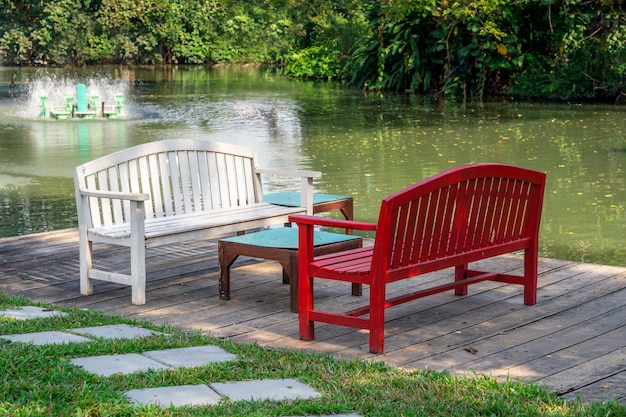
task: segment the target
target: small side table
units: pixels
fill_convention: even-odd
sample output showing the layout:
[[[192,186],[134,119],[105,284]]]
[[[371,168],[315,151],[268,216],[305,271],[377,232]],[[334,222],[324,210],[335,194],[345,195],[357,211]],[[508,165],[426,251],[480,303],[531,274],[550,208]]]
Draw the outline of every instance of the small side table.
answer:
[[[230,237],[219,240],[218,245],[219,275],[219,282],[218,286],[220,300],[230,300],[230,268],[239,255],[278,261],[283,269],[283,284],[290,284],[290,308],[292,312],[298,312],[298,279],[297,275],[298,267],[298,228],[282,227]],[[319,256],[330,253],[362,247],[362,238],[357,236],[317,231],[314,236],[314,255]],[[352,284],[352,295],[358,296],[362,295],[362,284]]]
[[[333,195],[329,194],[313,193],[313,214],[328,212],[338,210],[342,213],[346,220],[353,220],[353,198],[349,196]],[[277,192],[263,195],[264,201],[273,204],[294,207],[300,206],[300,192]]]

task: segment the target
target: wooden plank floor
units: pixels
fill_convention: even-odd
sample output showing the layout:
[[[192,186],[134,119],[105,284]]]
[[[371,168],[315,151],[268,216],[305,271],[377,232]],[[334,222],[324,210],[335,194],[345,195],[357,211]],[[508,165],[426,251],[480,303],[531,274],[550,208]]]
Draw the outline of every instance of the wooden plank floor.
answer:
[[[531,307],[523,305],[521,287],[494,283],[483,283],[470,287],[470,296],[458,297],[450,293],[435,295],[387,310],[385,354],[369,355],[367,333],[347,328],[317,324],[315,342],[299,341],[297,331],[297,315],[288,311],[288,286],[283,284],[278,263],[241,258],[233,265],[230,302],[218,299],[216,241],[202,241],[148,250],[148,303],[143,306],[130,305],[130,288],[96,281],[94,296],[84,297],[79,295],[77,234],[73,229],[0,240],[0,290],[37,301],[92,309],[186,329],[203,331],[239,342],[255,342],[268,347],[306,350],[331,354],[339,358],[357,358],[380,360],[408,369],[427,368],[461,374],[486,373],[502,380],[510,378],[541,382],[551,391],[565,397],[598,400],[615,398],[626,405],[626,268],[540,259],[538,304]],[[357,308],[368,296],[366,287],[362,298],[351,296],[347,283],[316,284],[318,305],[329,309],[350,304]],[[126,250],[96,246],[97,263],[128,269]],[[505,272],[521,269],[521,257],[507,256],[483,262],[483,267]],[[397,284],[389,289],[391,293],[419,287],[424,280]],[[450,270],[429,274],[431,284],[450,277]]]

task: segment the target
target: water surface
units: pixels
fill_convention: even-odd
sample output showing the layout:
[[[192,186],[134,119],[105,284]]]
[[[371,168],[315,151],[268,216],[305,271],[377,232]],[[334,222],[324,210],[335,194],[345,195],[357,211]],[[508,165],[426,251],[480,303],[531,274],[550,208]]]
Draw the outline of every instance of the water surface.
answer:
[[[0,67],[0,236],[11,236],[76,226],[73,190],[72,168],[77,165],[113,151],[149,141],[180,138],[199,138],[255,147],[264,166],[321,170],[325,175],[314,184],[318,192],[352,195],[355,200],[355,215],[358,220],[375,221],[381,198],[431,175],[462,164],[491,161],[513,164],[547,172],[548,182],[540,240],[542,255],[563,259],[626,266],[626,108],[607,105],[487,103],[466,105],[410,96],[368,94],[324,83],[295,81],[252,68],[219,68],[175,67],[168,70],[109,68],[74,70],[23,70],[17,75],[18,88],[8,88],[14,69]],[[80,82],[99,84],[105,91],[124,90],[126,118],[118,120],[43,120],[38,117],[36,93],[31,100],[28,89]],[[296,187],[296,181],[268,177],[265,182],[266,192]]]

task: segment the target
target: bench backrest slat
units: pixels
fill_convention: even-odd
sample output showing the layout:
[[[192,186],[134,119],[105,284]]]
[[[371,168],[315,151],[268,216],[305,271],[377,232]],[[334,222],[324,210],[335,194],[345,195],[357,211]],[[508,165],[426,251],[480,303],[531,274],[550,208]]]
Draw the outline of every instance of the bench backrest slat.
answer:
[[[190,172],[191,168],[189,161],[189,152],[184,152],[182,151],[177,153],[177,158],[179,163],[178,167],[179,171],[179,178],[180,182],[177,186],[181,193],[183,202],[182,203],[182,209],[176,213],[178,214],[184,214],[193,211],[192,206],[193,206],[192,186],[191,181],[193,177]]]
[[[96,181],[96,176],[90,176],[85,179],[85,188],[96,189],[98,188]],[[92,213],[99,213],[99,203],[97,199],[89,199],[89,211]],[[103,223],[99,216],[92,216],[92,221],[94,226],[99,226]],[[80,209],[78,212],[80,217]]]
[[[249,198],[241,199],[241,196],[248,196],[250,191],[248,188],[249,181],[247,175],[245,167],[245,162],[240,158],[235,158],[236,179],[237,178],[236,184],[238,197],[237,204],[240,206],[244,206],[250,204]],[[252,176],[248,177],[252,179]]]
[[[174,214],[172,184],[170,176],[169,161],[167,157],[167,153],[163,152],[158,154],[158,169],[160,174],[159,178],[162,191],[162,209],[161,216],[170,216]]]
[[[103,224],[111,224],[112,220],[112,201],[109,199],[102,199],[102,206],[106,208],[101,212]],[[112,186],[110,185],[109,176],[110,172],[115,170],[104,170],[99,172],[97,176],[97,183],[102,185],[100,186],[105,188],[102,189],[111,190]]]
[[[474,195],[473,203],[479,207],[474,217],[468,218],[469,227],[465,228],[468,234],[468,238],[472,237],[472,244],[465,248],[467,251],[480,248],[489,237],[491,227],[491,223],[486,223],[492,221],[495,207],[495,199],[489,200],[494,186],[494,178],[482,178],[475,181],[479,184],[479,188]],[[466,204],[464,201],[459,203]],[[474,224],[476,227],[472,228]]]
[[[124,163],[117,166],[119,178],[120,191],[125,192],[130,192],[131,175],[129,168],[129,163]],[[130,203],[127,199],[122,202],[123,211],[120,215],[115,218],[115,224],[122,223],[125,221],[124,217],[124,213],[128,213],[130,209]]]
[[[137,159],[139,169],[138,173],[140,185],[139,191],[150,194],[152,198],[151,200],[151,204],[145,204],[145,214],[146,218],[153,218],[155,214],[153,204],[154,206],[154,201],[159,199],[159,192],[155,192],[151,189],[150,182],[150,178],[148,156],[143,156]]]
[[[113,219],[121,219],[123,216],[123,211],[122,202],[119,200],[112,200],[111,204],[112,206],[112,213]],[[109,169],[108,177],[113,179],[117,178],[118,180],[120,177],[120,173],[118,172],[117,167],[113,167]],[[120,181],[113,180],[110,184],[111,191],[120,191]]]
[[[164,202],[163,200],[166,195],[161,183],[161,176],[160,167],[158,163],[159,157],[158,153],[147,157],[147,163],[148,181],[150,184],[150,189],[153,196],[153,204],[151,205],[154,211],[154,217],[162,217],[164,214]],[[160,189],[161,193],[155,193],[151,191],[156,189]]]
[[[236,161],[234,157],[230,157],[225,154],[225,167],[227,188],[226,193],[226,199],[228,206],[238,206],[239,204],[238,197],[239,199],[238,190],[238,182],[236,168]]]
[[[452,240],[454,235],[458,235],[458,231],[456,231],[452,228],[450,228],[455,211],[455,199],[458,192],[458,184],[451,184],[450,186],[440,190],[439,201],[439,212],[436,220],[435,221],[434,236],[448,236],[448,240],[440,239],[436,243],[432,249],[430,258],[438,258],[445,257],[448,252],[456,246]]]
[[[203,157],[198,159],[198,172],[203,172],[206,176],[206,180],[200,182],[199,186],[200,188],[199,193],[204,196],[210,196],[207,198],[203,198],[204,210],[212,210],[214,206],[214,196],[212,196],[210,186],[211,182],[210,173],[211,170],[208,162],[210,155],[207,154]]]
[[[408,271],[427,263],[434,264],[439,261],[499,245],[505,245],[537,238],[545,184],[545,174],[539,172],[501,164],[477,164],[451,170],[426,180],[386,198],[382,203],[375,241],[375,251],[372,268],[377,268],[381,271]]]
[[[146,218],[180,215],[201,211],[217,210],[262,202],[261,182],[255,175],[258,158],[256,152],[248,148],[202,140],[170,140],[140,145],[105,156],[77,167],[75,173],[77,190],[81,188],[94,190],[145,193],[151,196],[145,204]],[[90,219],[81,219],[90,227],[99,227],[128,222],[129,204],[115,199],[93,198],[89,199]],[[79,196],[77,192],[77,204],[81,204]]]
[[[168,195],[171,200],[167,203],[173,207],[168,210],[173,210],[172,215],[175,213],[179,213],[183,212],[184,202],[180,186],[180,173],[179,160],[175,152],[169,152],[166,154],[169,170],[168,169],[169,188],[170,194]]]
[[[207,156],[208,173],[208,177],[207,188],[209,184],[219,184],[219,170],[220,168],[218,164],[216,154],[214,153],[208,153]],[[219,208],[220,202],[222,199],[221,190],[217,189],[216,190],[214,186],[209,195],[211,197],[209,200],[211,209],[215,209]]]

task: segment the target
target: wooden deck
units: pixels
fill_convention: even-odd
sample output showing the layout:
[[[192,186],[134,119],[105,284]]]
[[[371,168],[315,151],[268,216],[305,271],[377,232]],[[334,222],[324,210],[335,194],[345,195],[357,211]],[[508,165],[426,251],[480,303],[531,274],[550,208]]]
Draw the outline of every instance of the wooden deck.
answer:
[[[173,326],[182,329],[197,329],[242,343],[255,342],[268,347],[306,350],[331,354],[341,358],[371,358],[409,369],[429,368],[470,375],[474,372],[490,374],[501,380],[511,378],[542,382],[549,390],[570,398],[578,396],[585,400],[616,399],[626,405],[626,268],[577,263],[550,259],[540,259],[538,304],[531,307],[523,305],[521,287],[488,282],[471,287],[469,296],[459,298],[451,293],[439,294],[387,310],[386,345],[384,355],[369,355],[367,334],[353,329],[317,324],[315,342],[303,342],[298,339],[297,315],[289,312],[289,286],[283,284],[278,263],[241,258],[232,266],[231,301],[219,300],[217,288],[217,246],[215,241],[203,241],[148,250],[147,305],[137,306],[130,305],[130,288],[96,281],[93,296],[84,297],[79,294],[77,233],[73,229],[0,240],[0,290],[37,301],[91,309]],[[363,303],[360,298],[351,296],[349,286],[342,283],[330,283],[324,287],[318,284],[319,303],[327,306]],[[110,264],[127,265],[126,249],[96,246],[97,253]],[[510,271],[521,267],[521,257],[507,256],[486,262],[493,270]],[[428,275],[432,282],[450,276],[450,270]],[[403,281],[398,285],[419,287],[420,279],[413,283]]]

